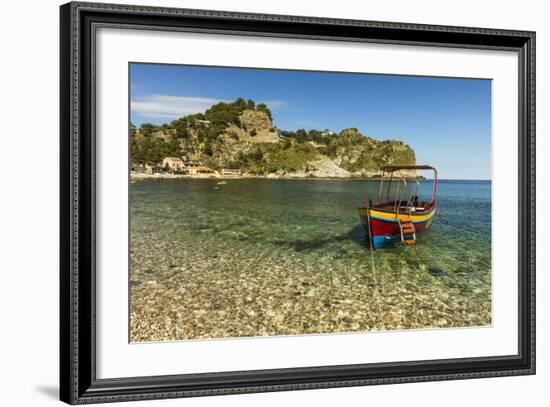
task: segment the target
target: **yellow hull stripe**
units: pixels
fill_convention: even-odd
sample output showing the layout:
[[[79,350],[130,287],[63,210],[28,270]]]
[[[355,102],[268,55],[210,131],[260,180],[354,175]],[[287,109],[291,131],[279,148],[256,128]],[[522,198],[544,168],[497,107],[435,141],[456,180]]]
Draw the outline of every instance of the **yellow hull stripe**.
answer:
[[[435,208],[429,212],[425,214],[417,215],[413,214],[410,216],[407,214],[401,214],[397,215],[394,213],[385,212],[374,209],[370,209],[370,214],[371,218],[376,218],[393,222],[397,222],[398,218],[402,222],[424,222],[431,218],[435,213]],[[359,214],[361,216],[367,216],[369,209],[367,208],[358,208]]]

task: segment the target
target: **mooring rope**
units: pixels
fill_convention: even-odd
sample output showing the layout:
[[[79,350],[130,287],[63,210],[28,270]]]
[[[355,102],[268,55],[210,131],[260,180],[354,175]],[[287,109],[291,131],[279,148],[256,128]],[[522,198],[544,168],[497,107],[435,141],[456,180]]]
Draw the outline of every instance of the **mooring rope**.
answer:
[[[375,265],[374,256],[374,252],[372,234],[370,216],[370,207],[367,211],[367,217],[368,229],[370,244],[370,252],[371,262],[373,274],[373,279],[375,283],[378,312],[378,316],[381,323],[381,329],[385,329],[385,323],[383,315],[382,317],[381,296],[381,291],[384,292],[383,285],[383,278],[379,283],[377,276]]]

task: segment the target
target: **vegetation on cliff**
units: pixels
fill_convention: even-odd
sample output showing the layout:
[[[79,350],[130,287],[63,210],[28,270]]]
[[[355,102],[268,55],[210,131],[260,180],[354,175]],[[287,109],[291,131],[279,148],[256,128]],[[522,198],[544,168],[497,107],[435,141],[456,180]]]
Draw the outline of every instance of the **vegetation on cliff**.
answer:
[[[244,173],[260,175],[335,176],[374,176],[385,165],[415,165],[415,152],[401,141],[391,140],[381,141],[363,135],[355,128],[345,129],[337,133],[326,130],[308,130],[287,131],[275,129],[268,106],[240,98],[230,103],[221,102],[212,106],[203,113],[189,115],[160,126],[147,123],[141,124],[140,128],[131,127],[131,160],[137,164],[158,164],[164,158],[170,156],[182,157],[187,160],[200,162],[214,169],[227,168],[239,169]]]

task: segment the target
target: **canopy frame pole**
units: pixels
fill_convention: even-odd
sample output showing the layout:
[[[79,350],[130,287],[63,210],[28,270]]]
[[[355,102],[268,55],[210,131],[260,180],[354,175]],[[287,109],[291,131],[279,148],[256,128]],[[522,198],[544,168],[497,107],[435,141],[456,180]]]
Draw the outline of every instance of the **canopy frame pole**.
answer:
[[[386,169],[382,169],[382,177],[380,182],[378,198],[378,202],[381,203],[382,201],[382,195],[384,180],[386,171],[384,170]]]

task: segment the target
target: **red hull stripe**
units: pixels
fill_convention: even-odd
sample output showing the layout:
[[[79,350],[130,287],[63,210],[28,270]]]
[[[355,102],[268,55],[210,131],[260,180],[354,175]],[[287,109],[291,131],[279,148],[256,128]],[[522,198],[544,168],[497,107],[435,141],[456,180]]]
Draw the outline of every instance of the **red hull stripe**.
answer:
[[[372,217],[371,222],[371,230],[373,236],[395,236],[400,234],[399,224],[396,222],[388,222],[385,220],[380,220]],[[423,222],[415,223],[415,230],[417,234],[423,233],[429,226],[431,222],[431,218]]]

